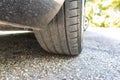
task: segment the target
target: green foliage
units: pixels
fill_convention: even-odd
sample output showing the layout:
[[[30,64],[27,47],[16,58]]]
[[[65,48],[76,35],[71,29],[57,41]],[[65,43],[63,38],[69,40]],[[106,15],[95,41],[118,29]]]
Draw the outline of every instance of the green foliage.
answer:
[[[120,0],[90,0],[92,1],[88,1],[86,4],[86,14],[88,17],[90,21],[90,23],[96,26],[101,27],[120,27]]]

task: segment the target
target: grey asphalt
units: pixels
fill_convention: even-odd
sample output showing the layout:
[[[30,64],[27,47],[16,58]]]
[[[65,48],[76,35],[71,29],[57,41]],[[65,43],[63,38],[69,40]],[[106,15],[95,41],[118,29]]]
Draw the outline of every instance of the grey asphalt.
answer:
[[[120,80],[120,29],[107,29],[101,28],[103,29],[97,28],[91,28],[89,27],[87,31],[84,34],[84,42],[83,49],[82,53],[78,56],[70,57],[72,56],[66,56],[50,54],[41,49],[37,41],[32,33],[28,34],[21,34],[13,35],[15,34],[9,35],[1,35],[0,38],[0,80]]]

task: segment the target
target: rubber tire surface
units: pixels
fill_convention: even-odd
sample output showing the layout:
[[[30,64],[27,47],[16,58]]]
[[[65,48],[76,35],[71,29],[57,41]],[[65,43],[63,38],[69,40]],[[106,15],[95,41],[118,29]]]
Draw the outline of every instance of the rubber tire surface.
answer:
[[[82,50],[82,34],[83,32],[82,27],[83,21],[82,23],[83,19],[83,11],[84,13],[83,9],[84,3],[83,1],[85,0],[65,0],[65,2],[63,6],[59,12],[55,17],[49,24],[45,30],[37,31],[36,29],[34,32],[37,39],[43,49],[50,53],[62,54],[71,55],[76,55],[80,54],[80,53]]]

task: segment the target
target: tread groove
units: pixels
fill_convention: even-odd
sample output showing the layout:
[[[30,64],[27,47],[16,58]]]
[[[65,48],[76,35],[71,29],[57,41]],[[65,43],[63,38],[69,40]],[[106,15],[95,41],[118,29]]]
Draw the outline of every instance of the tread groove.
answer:
[[[79,46],[72,46],[72,48],[77,48]]]
[[[71,11],[72,10],[80,9],[77,7],[75,8],[68,9]]]
[[[71,0],[68,2],[72,2],[77,1],[79,0]]]
[[[70,54],[71,54],[71,53],[68,41],[67,29],[66,22],[66,18],[64,16],[65,25],[64,23],[65,28],[65,32],[66,38],[67,42],[66,40],[67,44],[68,50]],[[66,10],[65,12],[66,7],[64,3],[64,14],[66,17]]]
[[[74,30],[76,31],[70,31],[70,33],[78,32],[78,30]]]
[[[69,39],[74,39],[78,38],[78,36],[76,37],[71,38]]]
[[[80,24],[78,23],[73,23],[75,24],[71,24],[68,26],[72,26]]]
[[[77,15],[73,16],[68,17],[70,18],[74,18],[79,16],[80,15]]]

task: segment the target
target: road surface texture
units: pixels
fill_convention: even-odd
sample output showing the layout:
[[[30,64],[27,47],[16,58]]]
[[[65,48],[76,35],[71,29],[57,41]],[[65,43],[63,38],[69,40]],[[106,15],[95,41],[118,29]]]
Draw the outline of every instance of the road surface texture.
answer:
[[[1,35],[0,38],[0,80],[120,80],[120,29],[107,29],[101,28],[103,29],[97,28],[93,28],[89,27],[87,31],[85,32],[84,37],[84,42],[83,49],[82,53],[78,56],[74,56],[74,57],[69,56],[53,55],[49,54],[43,50],[41,48],[35,38],[33,34],[29,34],[7,35]]]

